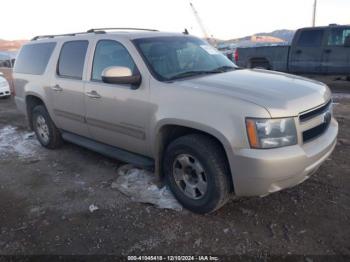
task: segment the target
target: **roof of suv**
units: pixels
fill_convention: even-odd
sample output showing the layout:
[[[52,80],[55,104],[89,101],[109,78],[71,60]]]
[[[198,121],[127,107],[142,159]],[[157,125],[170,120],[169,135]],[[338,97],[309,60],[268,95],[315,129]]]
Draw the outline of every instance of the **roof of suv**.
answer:
[[[139,29],[126,29],[128,30],[121,29],[117,29],[114,31],[108,32],[101,30],[92,29],[85,32],[73,33],[69,34],[55,35],[49,35],[37,36],[32,39],[32,41],[44,40],[51,39],[69,39],[81,37],[95,38],[101,38],[98,36],[104,36],[109,35],[121,37],[126,38],[132,40],[132,39],[143,38],[167,36],[184,36],[184,33],[161,32],[155,30]]]

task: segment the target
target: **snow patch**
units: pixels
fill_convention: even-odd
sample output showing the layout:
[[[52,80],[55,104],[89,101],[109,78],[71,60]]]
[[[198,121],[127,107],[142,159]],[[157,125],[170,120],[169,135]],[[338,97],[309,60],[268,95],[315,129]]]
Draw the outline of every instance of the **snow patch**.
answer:
[[[28,132],[18,131],[16,127],[10,126],[6,126],[0,129],[0,157],[3,157],[15,154],[22,158],[26,158],[30,157],[37,156],[40,146],[39,142],[35,138],[34,132]]]
[[[98,210],[99,208],[99,207],[93,204],[92,203],[89,207],[89,211],[92,213]]]
[[[172,209],[177,211],[181,211],[182,207],[180,203],[176,200],[168,188],[164,186],[165,187],[159,188],[156,184],[156,176],[150,172],[140,169],[136,168],[131,165],[124,165],[117,170],[119,176],[116,181],[112,183],[112,188],[116,188],[124,194],[130,197],[133,201],[137,202],[153,204],[159,208]]]

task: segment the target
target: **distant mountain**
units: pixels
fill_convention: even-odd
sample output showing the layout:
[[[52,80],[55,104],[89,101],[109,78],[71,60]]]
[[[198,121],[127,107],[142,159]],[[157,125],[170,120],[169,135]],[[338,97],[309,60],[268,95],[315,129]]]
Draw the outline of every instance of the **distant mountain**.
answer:
[[[25,43],[29,41],[27,40],[15,40],[11,41],[5,40],[0,39],[0,51],[16,51]]]
[[[292,41],[295,31],[293,30],[281,29],[283,30],[277,30],[267,33],[257,33],[253,35],[240,38],[233,39],[222,41],[218,41],[218,47],[222,46],[222,47],[226,46],[239,47],[260,46],[267,45],[286,45],[290,43]]]
[[[268,33],[259,33],[254,35],[263,36],[269,36],[276,37],[282,39],[286,42],[290,43],[293,38],[295,31],[293,30],[289,30],[284,29],[280,30],[276,30],[272,32]]]

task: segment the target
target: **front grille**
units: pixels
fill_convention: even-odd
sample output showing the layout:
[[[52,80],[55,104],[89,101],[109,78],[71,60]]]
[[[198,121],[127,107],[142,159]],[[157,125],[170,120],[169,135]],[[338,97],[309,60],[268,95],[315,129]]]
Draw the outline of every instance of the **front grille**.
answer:
[[[304,113],[303,113],[299,116],[299,120],[301,124],[321,115],[323,116],[323,122],[320,124],[316,126],[304,131],[302,134],[303,142],[306,143],[318,137],[324,133],[328,128],[330,124],[332,115],[331,114],[331,105],[332,101],[331,100],[324,105],[314,110]]]
[[[323,134],[327,129],[330,123],[330,121],[328,121],[324,123],[308,130],[303,132],[303,142],[305,143]]]
[[[324,105],[319,108],[316,109],[309,112],[303,113],[301,114],[299,118],[301,122],[302,122],[306,121],[323,113],[328,110],[330,105],[331,105],[331,100]]]

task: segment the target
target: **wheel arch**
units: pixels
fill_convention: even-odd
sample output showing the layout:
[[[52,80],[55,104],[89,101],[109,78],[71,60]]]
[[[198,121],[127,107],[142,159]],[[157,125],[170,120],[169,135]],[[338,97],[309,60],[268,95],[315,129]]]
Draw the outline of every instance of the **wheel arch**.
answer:
[[[211,127],[198,123],[189,122],[174,119],[170,120],[163,121],[159,123],[156,129],[156,136],[154,140],[155,148],[154,146],[155,164],[155,171],[158,176],[163,177],[163,170],[162,165],[164,152],[168,145],[174,140],[182,136],[190,134],[201,134],[209,137],[215,140],[220,146],[224,153],[229,170],[230,174],[230,181],[232,188],[234,187],[231,169],[231,166],[229,160],[231,150],[230,149],[230,143],[221,132]]]
[[[25,97],[26,110],[27,118],[30,128],[33,129],[32,116],[32,111],[34,107],[38,105],[42,105],[46,107],[44,108],[47,108],[42,97],[40,95],[31,93],[27,93]]]
[[[264,68],[268,70],[270,70],[272,69],[272,65],[269,60],[268,58],[264,57],[251,57],[248,61],[248,67],[251,68],[257,68],[257,67],[253,65],[264,65]]]

